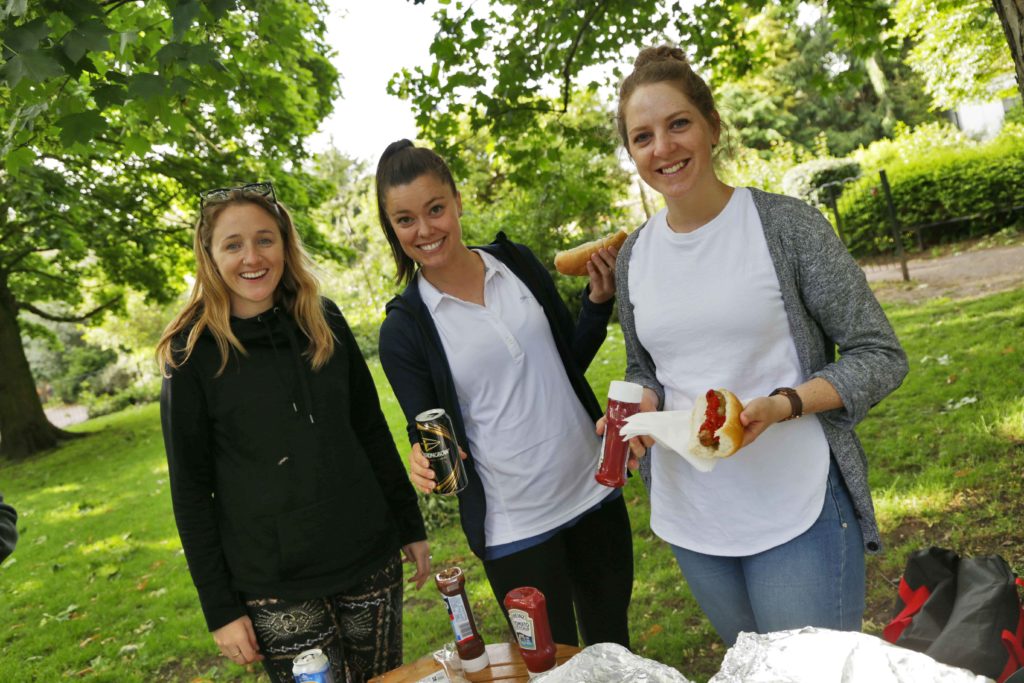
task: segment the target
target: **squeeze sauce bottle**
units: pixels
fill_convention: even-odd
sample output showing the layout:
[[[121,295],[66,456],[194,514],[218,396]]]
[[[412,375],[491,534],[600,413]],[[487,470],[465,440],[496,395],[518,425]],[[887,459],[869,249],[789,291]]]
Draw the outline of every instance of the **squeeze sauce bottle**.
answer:
[[[532,587],[521,587],[509,591],[505,597],[504,604],[517,639],[522,657],[531,678],[535,675],[552,669],[555,665],[556,647],[551,634],[545,598],[542,592]]]
[[[643,387],[638,384],[622,381],[612,381],[609,387],[605,427],[602,448],[602,453],[595,476],[597,482],[607,487],[620,488],[625,485],[629,450],[628,442],[623,440],[620,434],[620,430],[626,418],[638,412],[643,394]]]
[[[477,629],[465,591],[465,577],[460,567],[450,567],[436,574],[435,582],[446,604],[457,650],[465,671],[469,673],[478,671],[488,666],[489,661],[484,642]]]

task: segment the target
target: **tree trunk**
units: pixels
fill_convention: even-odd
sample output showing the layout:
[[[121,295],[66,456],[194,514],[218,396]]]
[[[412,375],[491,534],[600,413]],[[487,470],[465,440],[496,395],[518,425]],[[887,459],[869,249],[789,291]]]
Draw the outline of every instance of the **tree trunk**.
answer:
[[[0,272],[0,459],[13,460],[21,459],[39,451],[55,447],[60,440],[73,436],[53,426],[47,419],[36,391],[33,379],[20,336],[15,299],[7,284],[6,277]]]
[[[1022,101],[1024,104],[1024,0],[992,0],[996,11],[1001,21],[1008,42],[1015,67],[1017,84]]]

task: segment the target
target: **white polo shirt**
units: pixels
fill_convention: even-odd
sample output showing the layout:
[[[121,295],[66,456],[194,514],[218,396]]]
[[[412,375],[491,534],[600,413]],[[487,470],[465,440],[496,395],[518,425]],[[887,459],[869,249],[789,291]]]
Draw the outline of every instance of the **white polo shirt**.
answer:
[[[765,395],[778,386],[796,386],[804,380],[782,300],[781,290],[750,190],[737,187],[721,214],[691,233],[676,233],[668,226],[664,210],[651,218],[633,246],[629,266],[629,291],[634,310],[638,339],[654,361],[657,377],[665,389],[665,410],[691,410],[695,397],[713,388],[726,387],[743,400]],[[675,545],[708,555],[748,556],[787,542],[809,528],[820,514],[824,500],[830,451],[817,415],[801,419],[772,425],[753,443],[721,462],[709,473],[700,472],[676,454],[655,445],[652,456],[651,527],[658,536]]]
[[[487,547],[509,543],[538,535],[569,521],[602,500],[610,491],[594,480],[600,447],[594,424],[574,392],[559,355],[544,311],[523,282],[498,260],[485,252],[476,251],[485,265],[483,307],[443,293],[419,274],[417,286],[438,330],[451,370],[475,468],[482,481],[487,503],[485,536]]]

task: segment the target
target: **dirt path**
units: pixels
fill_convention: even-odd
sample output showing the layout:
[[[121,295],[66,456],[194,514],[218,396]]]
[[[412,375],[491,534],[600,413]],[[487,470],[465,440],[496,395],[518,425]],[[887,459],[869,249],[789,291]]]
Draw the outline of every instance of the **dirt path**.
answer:
[[[864,270],[880,301],[914,303],[937,297],[947,297],[953,299],[972,298],[1024,286],[1024,243],[1012,246],[994,247],[933,258],[915,258],[908,261],[908,268],[911,279],[909,283],[903,282],[899,263],[882,266],[865,265]]]

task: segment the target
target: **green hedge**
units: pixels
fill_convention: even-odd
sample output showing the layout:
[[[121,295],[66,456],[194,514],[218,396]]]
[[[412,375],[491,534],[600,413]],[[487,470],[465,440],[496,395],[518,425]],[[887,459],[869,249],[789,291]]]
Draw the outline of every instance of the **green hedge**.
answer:
[[[1010,215],[1005,208],[1024,204],[1024,135],[1003,135],[986,145],[957,150],[950,149],[938,150],[905,164],[886,169],[899,223],[906,231],[907,247],[912,245],[911,228],[963,217],[967,220],[924,228],[921,233],[923,241],[933,244],[968,235],[995,232],[1019,220],[1020,212]],[[839,202],[842,236],[855,257],[890,252],[894,246],[885,209],[885,202],[877,172],[868,172],[864,178],[846,189]]]

